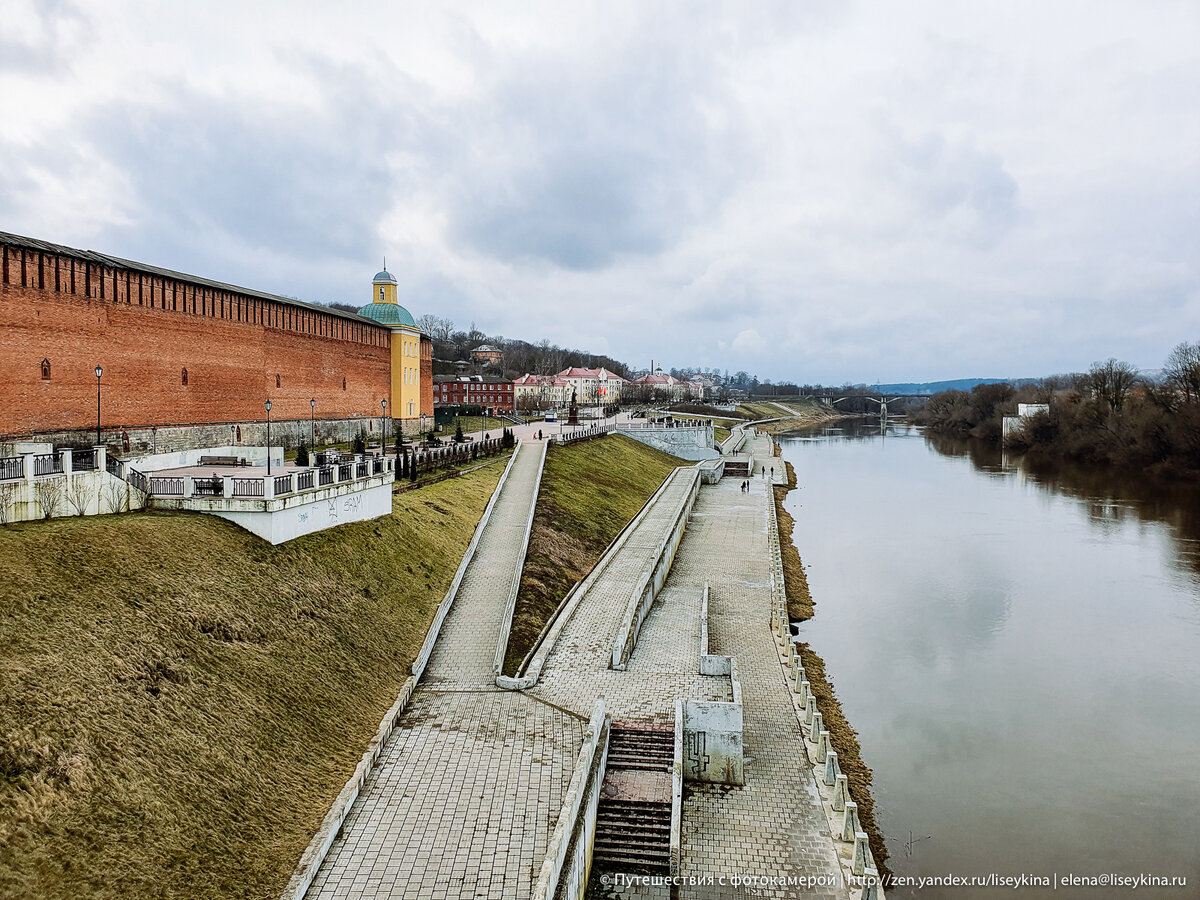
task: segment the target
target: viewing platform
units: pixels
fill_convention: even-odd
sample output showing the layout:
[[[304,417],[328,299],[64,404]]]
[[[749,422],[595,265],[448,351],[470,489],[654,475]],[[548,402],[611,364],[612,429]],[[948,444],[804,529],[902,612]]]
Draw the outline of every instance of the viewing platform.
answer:
[[[190,510],[214,515],[230,520],[274,545],[350,521],[364,521],[391,513],[391,486],[395,479],[395,460],[387,457],[359,455],[314,467],[289,465],[271,466],[231,464],[228,459],[217,465],[193,465],[154,471],[145,477],[146,490],[158,508]]]

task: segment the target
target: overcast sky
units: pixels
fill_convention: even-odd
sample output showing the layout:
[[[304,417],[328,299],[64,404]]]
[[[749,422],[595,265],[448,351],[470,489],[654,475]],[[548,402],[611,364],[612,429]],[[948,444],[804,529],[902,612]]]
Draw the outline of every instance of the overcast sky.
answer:
[[[1200,336],[1200,3],[993,2],[533,3],[71,2],[0,0],[0,229],[311,300],[364,303],[385,254],[407,308],[495,334],[606,352],[633,365],[714,366],[804,382],[929,380],[968,376],[1028,376],[1080,369],[1110,354],[1155,369],[1175,343]]]

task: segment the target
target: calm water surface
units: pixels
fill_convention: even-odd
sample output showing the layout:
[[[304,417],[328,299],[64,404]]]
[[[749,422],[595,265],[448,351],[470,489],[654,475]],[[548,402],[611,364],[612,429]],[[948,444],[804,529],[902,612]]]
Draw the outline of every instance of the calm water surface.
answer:
[[[785,504],[796,519],[794,538],[806,567],[817,611],[800,633],[824,659],[874,776],[876,802],[895,872],[902,875],[1071,874],[1185,875],[1187,888],[1019,890],[1018,897],[1069,896],[1200,897],[1200,493],[1084,470],[1033,471],[999,454],[894,425],[882,436],[878,423],[834,428],[818,434],[782,436],[783,456],[795,466],[799,485]],[[921,898],[999,895],[1000,890],[925,889]]]

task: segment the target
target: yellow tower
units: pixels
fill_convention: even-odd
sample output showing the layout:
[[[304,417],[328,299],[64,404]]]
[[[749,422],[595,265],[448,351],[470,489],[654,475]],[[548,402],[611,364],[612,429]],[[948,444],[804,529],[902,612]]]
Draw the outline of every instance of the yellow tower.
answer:
[[[398,282],[385,268],[375,275],[372,285],[372,302],[358,310],[359,314],[389,327],[391,332],[391,396],[388,401],[392,419],[400,421],[405,431],[410,433],[420,428],[421,373],[420,368],[420,341],[421,333],[409,311],[399,304],[397,298]]]

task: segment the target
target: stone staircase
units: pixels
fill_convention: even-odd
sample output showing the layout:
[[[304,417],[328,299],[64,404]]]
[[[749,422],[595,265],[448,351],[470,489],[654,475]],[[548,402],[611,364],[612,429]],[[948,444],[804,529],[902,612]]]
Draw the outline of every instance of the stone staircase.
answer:
[[[593,856],[593,864],[598,870],[634,874],[668,874],[670,869],[671,809],[671,772],[674,756],[674,729],[649,726],[631,727],[613,726],[610,736],[605,779],[598,810]]]

